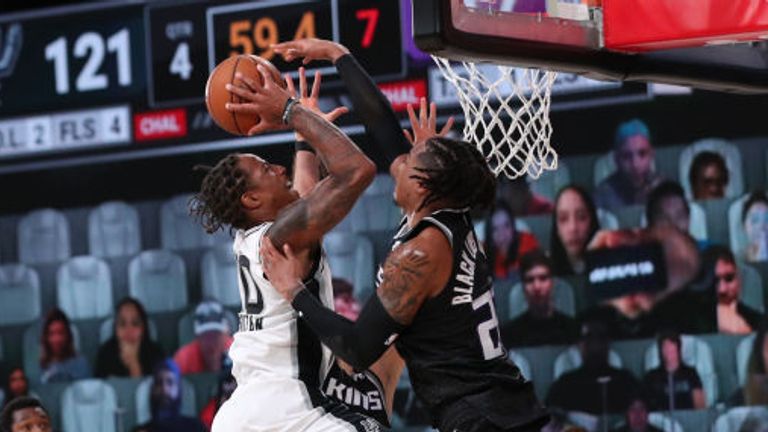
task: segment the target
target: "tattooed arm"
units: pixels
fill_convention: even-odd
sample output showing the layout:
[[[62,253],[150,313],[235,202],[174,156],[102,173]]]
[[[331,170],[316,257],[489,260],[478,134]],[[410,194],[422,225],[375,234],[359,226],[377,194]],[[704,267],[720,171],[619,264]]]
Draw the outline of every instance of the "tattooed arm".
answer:
[[[287,298],[321,340],[327,346],[340,358],[359,370],[366,369],[381,356],[401,332],[411,324],[425,300],[438,294],[448,281],[452,267],[451,247],[443,234],[434,228],[427,228],[415,238],[394,250],[385,261],[383,279],[375,294],[368,301],[355,322],[350,321],[323,306],[300,282],[304,263],[294,255],[290,247],[283,248],[284,256],[268,241],[263,242],[261,254],[265,262],[265,271],[273,286]]]
[[[266,234],[279,248],[288,242],[297,250],[314,249],[325,233],[329,231],[347,215],[355,202],[375,176],[375,166],[343,132],[309,108],[297,103],[288,108],[289,92],[273,81],[271,75],[260,64],[259,69],[264,81],[263,86],[256,80],[252,80],[246,85],[227,85],[228,90],[243,99],[246,103],[228,104],[226,108],[233,112],[260,115],[261,121],[248,132],[254,134],[285,128],[282,115],[288,106],[287,120],[289,125],[312,145],[328,170],[328,176],[322,180],[304,197],[296,201],[282,210]],[[247,81],[247,77],[236,74],[238,81]]]

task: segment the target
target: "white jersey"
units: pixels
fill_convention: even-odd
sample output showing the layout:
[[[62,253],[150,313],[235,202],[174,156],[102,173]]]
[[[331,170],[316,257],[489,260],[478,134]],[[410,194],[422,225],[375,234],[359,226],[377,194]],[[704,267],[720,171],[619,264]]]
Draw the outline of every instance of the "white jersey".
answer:
[[[238,269],[238,281],[242,307],[239,316],[239,329],[230,348],[229,355],[233,362],[232,373],[238,385],[231,397],[221,408],[214,419],[212,432],[231,432],[252,431],[267,432],[322,431],[326,432],[345,431],[379,431],[381,426],[375,421],[353,412],[345,406],[326,397],[320,388],[333,361],[332,354],[298,316],[291,304],[282,297],[265,277],[259,252],[264,234],[273,223],[264,223],[248,230],[237,230],[233,247]],[[330,269],[323,253],[308,288],[326,307],[333,308],[333,295]]]

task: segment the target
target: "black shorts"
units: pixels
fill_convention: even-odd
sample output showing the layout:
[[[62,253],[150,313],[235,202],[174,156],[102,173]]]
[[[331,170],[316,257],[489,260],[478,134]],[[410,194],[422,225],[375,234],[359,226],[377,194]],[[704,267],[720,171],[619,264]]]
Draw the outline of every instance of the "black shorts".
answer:
[[[465,400],[460,400],[450,405],[448,409],[442,411],[443,415],[436,428],[441,432],[539,432],[551,419],[543,408],[530,413],[530,418],[521,422],[506,421],[503,419],[497,418]]]

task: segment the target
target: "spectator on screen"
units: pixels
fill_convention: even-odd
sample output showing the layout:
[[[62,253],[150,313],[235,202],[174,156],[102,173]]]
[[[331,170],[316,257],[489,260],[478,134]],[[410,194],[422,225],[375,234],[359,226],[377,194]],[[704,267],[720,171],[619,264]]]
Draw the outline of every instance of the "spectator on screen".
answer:
[[[354,296],[354,287],[347,280],[339,278],[333,278],[332,282],[334,297],[334,309],[336,312],[350,320],[355,321],[359,315],[361,308],[360,304]]]
[[[504,178],[499,179],[497,187],[497,195],[501,201],[504,201],[514,216],[528,216],[550,214],[554,211],[554,206],[552,202],[546,198],[535,193],[531,190],[530,185],[525,177],[521,177],[511,180]]]
[[[613,210],[630,205],[645,204],[648,195],[653,188],[660,183],[661,179],[654,171],[654,150],[651,144],[649,129],[643,121],[638,119],[633,119],[619,125],[615,134],[613,150],[613,157],[618,170],[599,183],[594,194],[597,207]]]
[[[197,418],[182,416],[181,411],[182,396],[181,387],[181,375],[177,365],[172,360],[168,359],[159,362],[154,368],[150,396],[151,419],[149,423],[136,427],[135,432],[174,432],[178,431],[191,432],[205,432],[205,427]]]
[[[725,191],[729,181],[729,172],[725,161],[721,155],[717,153],[709,151],[702,151],[695,156],[691,164],[689,175],[689,180],[694,199],[696,200],[719,199],[725,197]]]
[[[520,264],[521,257],[528,252],[538,249],[539,245],[535,237],[529,233],[518,231],[515,225],[515,217],[508,205],[503,201],[497,201],[494,209],[485,225],[485,233],[489,262],[493,264],[495,279],[506,279],[516,272]]]
[[[124,298],[115,308],[114,332],[112,337],[99,348],[95,370],[95,376],[101,378],[113,376],[120,377],[138,377],[150,374],[155,364],[164,358],[162,348],[150,338],[147,315],[141,303],[131,298]]]
[[[751,332],[760,325],[764,318],[761,313],[744,304],[740,300],[742,285],[741,277],[733,253],[725,247],[715,247],[711,249],[715,259],[714,274],[717,304],[716,311],[718,331],[722,333],[737,334],[746,334]]]
[[[742,222],[747,241],[747,245],[744,254],[745,259],[750,262],[755,262],[768,261],[768,196],[763,192],[755,192],[750,195],[744,205],[742,215]]]
[[[16,398],[30,396],[29,383],[26,375],[24,371],[21,367],[16,367],[11,369],[5,386],[4,393],[5,398],[3,403],[6,405]]]
[[[0,432],[48,432],[52,431],[50,416],[40,401],[34,398],[26,397],[19,397],[6,405],[0,414]]]
[[[599,229],[599,224],[596,208],[592,200],[585,190],[578,186],[572,185],[564,188],[559,192],[556,200],[554,214],[552,221],[550,249],[552,256],[554,274],[558,276],[581,274],[585,269],[584,254],[589,243]]]
[[[639,387],[638,382],[628,370],[615,368],[609,364],[609,340],[606,329],[599,323],[587,323],[582,328],[582,338],[579,344],[582,360],[582,365],[575,370],[565,373],[555,381],[550,389],[546,399],[546,405],[570,411],[580,411],[595,415],[599,415],[604,412],[611,413],[620,413],[625,411],[629,405],[631,397],[636,393]]]
[[[632,399],[625,413],[625,424],[621,427],[613,430],[613,432],[662,432],[661,430],[649,424],[649,416],[648,407],[645,401],[639,395],[635,395]]]
[[[47,314],[43,327],[41,338],[40,362],[42,383],[63,382],[87,378],[91,376],[90,366],[85,358],[76,351],[68,317],[61,310],[54,308]]]
[[[682,186],[674,181],[664,181],[651,191],[646,204],[646,218],[649,227],[669,226],[677,228],[681,232],[688,234],[690,227],[690,206],[686,198]],[[704,250],[709,246],[709,242],[705,241],[697,241],[697,245],[700,251]]]
[[[553,303],[553,294],[554,282],[551,261],[542,251],[536,250],[522,256],[520,270],[522,277],[524,293],[528,306],[527,310],[521,315],[505,325],[501,329],[502,338],[505,346],[529,346],[566,344],[573,343],[578,336],[579,330],[578,325],[574,319],[555,309]]]
[[[701,380],[696,370],[683,362],[681,351],[682,344],[679,334],[672,332],[664,332],[659,335],[657,342],[660,361],[659,367],[648,372],[643,379],[643,386],[649,399],[649,406],[653,411],[670,410],[679,410],[702,409],[706,408],[706,398]]]
[[[214,396],[203,409],[200,414],[200,419],[207,429],[211,429],[213,420],[220,407],[230,398],[237,386],[237,382],[231,373],[232,365],[231,359],[226,355],[223,359],[215,394]]]
[[[222,362],[222,357],[226,356],[233,339],[230,335],[230,327],[221,304],[213,300],[204,300],[195,308],[194,327],[195,339],[178,349],[175,355],[174,360],[184,375],[208,372],[219,372]]]
[[[744,386],[738,389],[731,397],[728,402],[730,406],[763,406],[768,405],[768,336],[768,326],[763,324],[757,330],[751,349],[747,366],[747,374]]]

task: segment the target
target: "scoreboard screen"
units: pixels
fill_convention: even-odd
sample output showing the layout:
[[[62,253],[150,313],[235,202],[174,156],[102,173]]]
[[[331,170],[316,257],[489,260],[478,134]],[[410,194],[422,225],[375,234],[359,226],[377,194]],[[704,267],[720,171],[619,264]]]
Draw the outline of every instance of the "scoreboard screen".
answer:
[[[426,96],[436,101],[443,115],[460,113],[456,95],[428,56],[416,49],[411,38],[410,18],[411,0],[270,0],[248,1],[190,0],[135,1],[94,3],[0,15],[0,173],[50,166],[124,158],[149,157],[230,147],[273,144],[286,141],[286,133],[249,138],[236,138],[217,128],[208,115],[204,103],[204,87],[210,71],[221,61],[235,54],[257,54],[270,60],[284,73],[296,74],[300,61],[287,64],[270,49],[276,43],[306,38],[330,39],[346,46],[379,84],[397,112]],[[595,82],[579,76],[564,76],[553,91],[553,108],[561,96],[563,101],[605,95],[627,97],[620,84]],[[314,61],[307,66],[324,74],[320,105],[327,110],[350,102],[332,64]],[[341,117],[340,126],[349,133],[362,132],[353,114]],[[630,91],[632,97],[646,97],[645,87]]]

